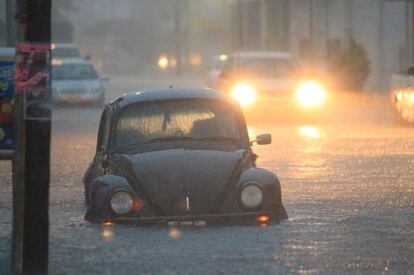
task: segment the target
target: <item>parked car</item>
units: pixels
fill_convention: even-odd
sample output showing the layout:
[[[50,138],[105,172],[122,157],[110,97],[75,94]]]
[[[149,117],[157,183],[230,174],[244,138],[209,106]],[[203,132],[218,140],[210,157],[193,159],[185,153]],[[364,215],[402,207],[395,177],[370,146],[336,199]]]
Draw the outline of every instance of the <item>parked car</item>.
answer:
[[[280,182],[274,174],[266,170],[256,167],[256,157],[251,147],[254,142],[260,145],[271,144],[270,134],[260,135],[253,143],[249,140],[246,124],[240,107],[232,98],[222,93],[207,89],[172,89],[147,90],[122,96],[106,106],[103,112],[99,129],[96,154],[84,177],[85,201],[88,206],[85,220],[97,222],[131,222],[136,224],[155,223],[173,224],[188,223],[204,224],[225,223],[250,223],[257,224],[277,222],[288,217],[286,211],[282,204]]]
[[[101,79],[92,64],[82,59],[54,59],[52,63],[52,98],[54,103],[82,104],[83,103],[93,104],[102,107],[105,101],[105,93],[102,81],[106,79]]]
[[[218,89],[223,91],[233,96],[243,106],[245,110],[252,109],[258,103],[266,103],[273,109],[285,109],[286,107],[296,110],[313,112],[325,104],[327,94],[325,89],[318,81],[307,76],[291,55],[283,52],[249,51],[244,52],[238,52],[229,56],[221,73]]]
[[[82,58],[81,53],[79,49],[75,44],[69,43],[52,43],[51,46],[51,51],[52,57],[53,59],[74,58]]]

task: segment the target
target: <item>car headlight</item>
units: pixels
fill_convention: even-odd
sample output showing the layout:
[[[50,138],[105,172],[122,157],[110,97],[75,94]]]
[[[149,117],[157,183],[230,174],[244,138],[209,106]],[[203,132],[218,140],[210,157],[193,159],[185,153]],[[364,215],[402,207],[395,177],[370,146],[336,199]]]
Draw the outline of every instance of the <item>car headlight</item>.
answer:
[[[263,201],[263,192],[261,188],[257,185],[253,183],[249,183],[251,184],[246,184],[243,188],[240,196],[241,202],[246,208],[254,209],[255,208],[259,206]]]
[[[112,196],[110,202],[111,207],[113,211],[117,214],[121,215],[126,214],[132,210],[133,206],[133,199],[131,195],[128,192],[124,191],[116,191]]]
[[[414,92],[410,91],[398,91],[396,94],[396,101],[400,103],[401,102],[403,102],[412,105],[414,104]]]
[[[320,106],[325,102],[326,98],[326,91],[321,85],[314,81],[306,81],[301,84],[298,88],[296,92],[296,97],[298,101],[303,107],[308,108],[312,108]]]
[[[240,104],[242,106],[248,106],[252,104],[256,101],[257,95],[257,93],[254,87],[249,84],[245,83],[237,83],[232,89],[231,93],[232,97],[236,99]]]

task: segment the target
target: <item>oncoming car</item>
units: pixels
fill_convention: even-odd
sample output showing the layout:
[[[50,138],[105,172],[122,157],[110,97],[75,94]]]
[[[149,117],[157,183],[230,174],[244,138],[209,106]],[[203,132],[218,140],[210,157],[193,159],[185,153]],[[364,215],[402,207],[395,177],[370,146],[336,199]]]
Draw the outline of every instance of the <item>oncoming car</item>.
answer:
[[[391,92],[390,97],[391,101],[391,105],[395,115],[398,121],[404,124],[409,124],[414,125],[414,68],[410,68],[407,73],[393,74],[391,81]]]
[[[245,110],[254,109],[255,105],[262,103],[269,103],[274,110],[277,103],[277,109],[290,109],[308,112],[314,112],[324,105],[327,98],[327,94],[325,88],[319,83],[313,79],[306,76],[300,67],[290,54],[279,52],[273,52],[247,51],[245,52],[238,52],[230,55],[225,64],[221,74],[219,84],[217,88],[229,94],[239,101]]]
[[[104,105],[105,97],[104,87],[101,79],[92,64],[82,59],[56,59],[52,61],[52,98],[54,103],[81,104],[83,103],[92,104],[100,107]]]
[[[210,224],[235,223],[258,224],[278,222],[288,216],[282,204],[280,183],[273,173],[255,166],[257,156],[252,151],[244,118],[237,102],[222,93],[207,89],[171,89],[147,90],[122,96],[106,106],[102,115],[98,137],[96,155],[84,177],[85,201],[88,207],[85,219],[89,221],[146,224],[150,223],[165,224],[195,223]],[[259,135],[254,142],[258,144],[271,144],[271,135]]]

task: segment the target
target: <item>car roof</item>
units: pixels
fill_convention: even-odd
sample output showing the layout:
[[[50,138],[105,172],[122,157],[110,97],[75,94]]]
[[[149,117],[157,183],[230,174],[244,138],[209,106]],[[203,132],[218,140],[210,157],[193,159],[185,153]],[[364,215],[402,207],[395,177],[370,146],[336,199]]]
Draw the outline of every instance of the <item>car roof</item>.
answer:
[[[136,92],[125,94],[118,98],[113,101],[112,104],[118,104],[122,108],[131,104],[138,103],[154,101],[172,100],[179,99],[204,99],[221,100],[227,102],[231,104],[238,104],[232,98],[224,93],[214,90],[207,88],[179,88],[169,87],[171,88],[153,89],[146,89]]]
[[[54,49],[61,48],[71,48],[78,49],[77,45],[76,45],[72,43],[52,43],[53,46],[54,44]]]
[[[87,64],[92,65],[92,63],[82,58],[56,58],[52,60],[52,65],[57,65],[74,64]]]
[[[232,54],[233,57],[242,58],[275,58],[286,59],[290,59],[292,58],[291,54],[283,52],[271,51],[240,51],[242,52],[237,52]]]

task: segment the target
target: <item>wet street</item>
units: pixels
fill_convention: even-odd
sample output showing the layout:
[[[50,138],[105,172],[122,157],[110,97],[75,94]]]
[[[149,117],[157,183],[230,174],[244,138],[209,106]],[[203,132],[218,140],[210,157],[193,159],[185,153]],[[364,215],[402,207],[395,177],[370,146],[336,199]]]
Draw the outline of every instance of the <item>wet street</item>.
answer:
[[[273,145],[253,147],[259,156],[258,165],[277,174],[282,184],[283,200],[290,218],[280,224],[263,227],[246,226],[224,227],[187,227],[173,228],[163,227],[103,226],[83,221],[84,212],[82,176],[94,154],[100,110],[91,108],[76,108],[62,107],[54,110],[53,125],[50,209],[50,274],[220,274],[261,274],[366,273],[414,273],[414,129],[395,125],[386,100],[375,96],[354,96],[332,100],[331,105],[317,123],[285,122],[276,119],[256,120],[249,125],[255,134],[272,133]],[[0,274],[8,272],[10,261],[12,206],[11,167],[9,163],[1,162],[0,170]],[[107,99],[113,98],[137,86],[153,86],[150,82],[123,78],[111,78],[107,86]],[[167,79],[158,86],[171,84]],[[186,85],[184,80],[172,84]]]

